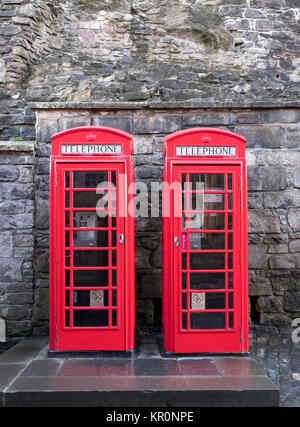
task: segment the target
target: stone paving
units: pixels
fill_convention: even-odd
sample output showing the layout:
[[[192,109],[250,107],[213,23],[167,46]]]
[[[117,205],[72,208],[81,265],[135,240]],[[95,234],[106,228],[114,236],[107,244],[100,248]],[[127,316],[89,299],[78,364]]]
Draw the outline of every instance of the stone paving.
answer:
[[[300,407],[300,342],[295,344],[292,340],[292,330],[286,328],[281,330],[273,327],[252,327],[251,329],[249,342],[250,346],[250,355],[256,359],[261,367],[279,388],[280,392],[280,406],[287,407]]]
[[[280,390],[280,407],[300,407],[300,343],[292,342],[292,330],[287,328],[281,329],[273,327],[251,326],[250,331],[250,352],[249,356],[257,361],[259,366]],[[183,374],[202,377],[202,381],[212,375],[220,378],[220,371],[224,373],[220,366],[220,360],[212,355],[203,356],[191,362],[195,363],[202,359],[199,366],[190,366],[191,361],[185,360],[185,356],[173,355],[167,358],[163,351],[162,338],[160,333],[149,334],[145,333],[136,338],[136,342],[134,358],[134,374],[135,378],[144,382],[148,375],[157,376],[166,375],[166,365],[168,370],[172,367],[172,375],[176,377],[178,381]],[[98,378],[104,361],[107,365],[108,360],[76,359],[69,358],[59,359],[49,359],[47,355],[48,351],[47,339],[44,343],[31,362],[24,362],[24,350],[20,349],[9,363],[14,363],[18,367],[20,363],[31,363],[21,375],[20,382],[28,381],[32,386],[32,379],[38,382],[40,378],[52,377],[51,382],[56,376],[58,381],[71,377],[77,378],[82,369],[87,370],[87,380],[96,373]],[[257,370],[248,357],[244,357],[245,363],[251,364],[251,370],[245,375],[257,375]],[[230,356],[223,359],[230,364],[232,370],[232,362],[236,366],[236,358]],[[119,358],[118,364],[127,364],[126,359],[121,362]],[[133,373],[128,373],[126,367],[126,376],[132,377]],[[188,373],[185,365],[188,361]],[[174,373],[174,367],[180,371]],[[114,368],[110,375],[115,375]],[[107,366],[104,373],[107,375]],[[53,374],[53,366],[56,370]],[[232,371],[229,372],[232,379]],[[215,370],[219,371],[217,376]],[[11,370],[14,365],[10,365]],[[61,369],[57,371],[57,366]],[[121,377],[125,375],[121,372]],[[18,384],[18,374],[16,378]],[[257,382],[260,377],[256,377]],[[238,375],[234,372],[233,376]],[[3,359],[2,363],[6,363]]]

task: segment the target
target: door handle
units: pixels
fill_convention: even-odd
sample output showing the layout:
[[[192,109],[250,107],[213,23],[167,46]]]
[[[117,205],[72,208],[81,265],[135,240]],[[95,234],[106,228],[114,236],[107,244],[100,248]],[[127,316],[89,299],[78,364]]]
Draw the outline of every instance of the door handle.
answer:
[[[175,237],[174,240],[174,246],[177,247],[179,246],[179,237]]]
[[[120,234],[119,239],[120,244],[124,244],[125,240],[124,234]]]

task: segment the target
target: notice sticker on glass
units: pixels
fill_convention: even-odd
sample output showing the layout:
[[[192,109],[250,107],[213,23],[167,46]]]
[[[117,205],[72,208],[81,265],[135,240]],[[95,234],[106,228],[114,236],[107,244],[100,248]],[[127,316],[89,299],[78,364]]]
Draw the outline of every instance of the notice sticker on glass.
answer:
[[[91,290],[90,293],[90,306],[93,307],[103,307],[104,305],[104,291],[102,290]]]
[[[198,293],[192,293],[191,296],[191,309],[194,310],[205,310],[205,293],[201,292],[196,292]]]
[[[184,232],[183,234],[182,232],[181,239],[182,250],[187,250],[187,236]]]

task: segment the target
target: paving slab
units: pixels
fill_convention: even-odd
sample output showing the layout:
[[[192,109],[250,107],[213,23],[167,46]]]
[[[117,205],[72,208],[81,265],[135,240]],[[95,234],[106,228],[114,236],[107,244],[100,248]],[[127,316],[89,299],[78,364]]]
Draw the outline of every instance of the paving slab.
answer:
[[[1,406],[14,407],[53,407],[58,406],[73,407],[183,407],[232,406],[278,406],[279,390],[261,369],[256,361],[249,357],[206,356],[190,357],[164,357],[158,349],[154,351],[155,357],[149,357],[149,351],[139,352],[131,358],[99,357],[65,357],[49,358],[45,340],[30,338],[23,341],[0,357],[0,378]]]

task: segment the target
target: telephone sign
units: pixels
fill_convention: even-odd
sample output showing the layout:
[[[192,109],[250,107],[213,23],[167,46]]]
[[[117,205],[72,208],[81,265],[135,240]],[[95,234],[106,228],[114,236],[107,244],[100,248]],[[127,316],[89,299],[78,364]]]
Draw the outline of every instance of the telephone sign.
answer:
[[[132,350],[134,345],[135,290],[134,279],[134,219],[132,215],[127,214],[127,206],[132,196],[128,192],[128,187],[134,180],[132,160],[132,136],[126,133],[112,128],[94,127],[86,127],[67,130],[52,137],[50,205],[50,352],[65,351],[113,350],[117,351]]]
[[[183,353],[206,352],[246,352],[248,348],[248,304],[247,281],[247,195],[246,182],[245,139],[233,133],[218,129],[193,128],[175,133],[165,138],[164,145],[165,160],[163,180],[167,185],[163,186],[163,325],[164,345],[167,352]],[[170,216],[165,215],[171,205]]]

